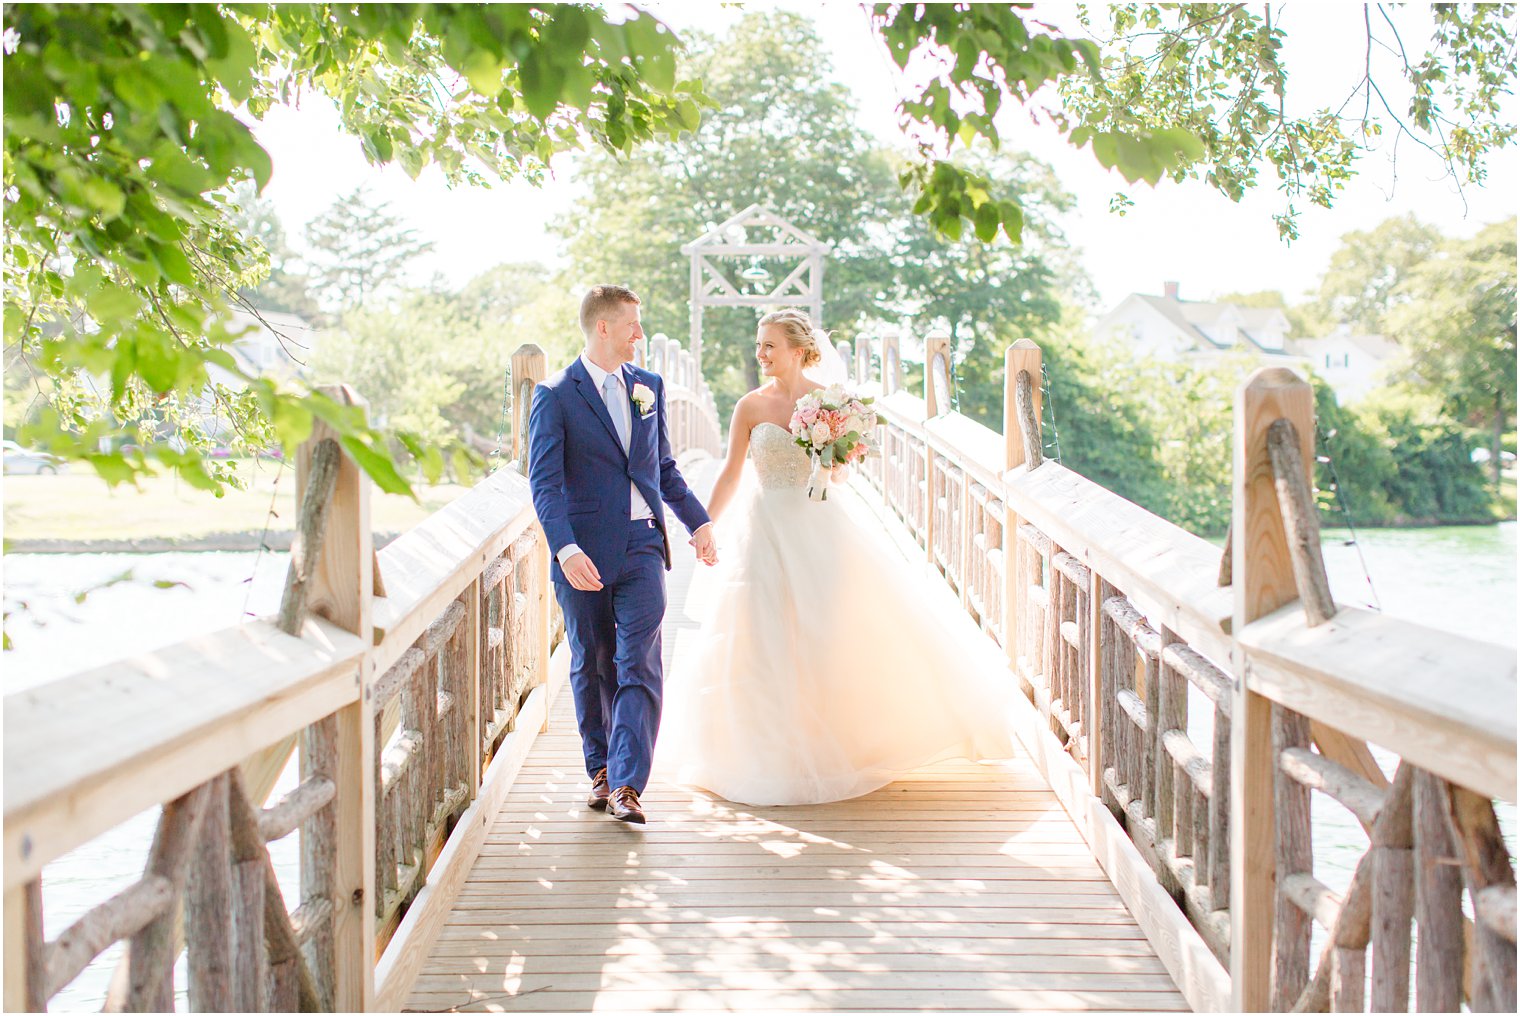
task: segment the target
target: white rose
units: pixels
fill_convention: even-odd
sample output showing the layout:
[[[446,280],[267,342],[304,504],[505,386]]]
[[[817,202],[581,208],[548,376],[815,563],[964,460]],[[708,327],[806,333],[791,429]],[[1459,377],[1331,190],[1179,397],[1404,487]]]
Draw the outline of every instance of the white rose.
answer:
[[[815,446],[821,447],[832,440],[832,430],[826,422],[820,421],[814,423],[811,429],[811,439]]]
[[[638,406],[641,412],[646,414],[654,408],[655,398],[653,391],[646,385],[638,382],[633,388],[631,394],[633,400]]]

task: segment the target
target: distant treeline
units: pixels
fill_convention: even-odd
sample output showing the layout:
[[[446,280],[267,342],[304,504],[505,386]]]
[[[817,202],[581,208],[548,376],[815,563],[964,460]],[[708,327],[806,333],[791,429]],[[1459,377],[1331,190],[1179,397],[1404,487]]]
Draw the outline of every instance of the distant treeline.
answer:
[[[1042,429],[1047,453],[1089,478],[1189,530],[1208,536],[1220,535],[1228,525],[1231,508],[1232,421],[1234,389],[1251,368],[1248,359],[1208,371],[1177,363],[1132,363],[1115,350],[1067,335],[1042,342],[1048,380]],[[1340,407],[1328,385],[1314,380],[1318,419],[1316,484],[1326,524],[1344,524],[1347,512],[1355,525],[1405,525],[1491,522],[1514,510],[1498,502],[1481,466],[1472,461],[1471,450],[1485,444],[1484,432],[1457,422],[1432,398],[1400,387],[1380,390],[1354,406]]]

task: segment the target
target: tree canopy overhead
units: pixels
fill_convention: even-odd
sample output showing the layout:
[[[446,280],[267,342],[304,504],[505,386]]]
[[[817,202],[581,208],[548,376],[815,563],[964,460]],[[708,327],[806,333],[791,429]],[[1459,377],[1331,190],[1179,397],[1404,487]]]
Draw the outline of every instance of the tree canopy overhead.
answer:
[[[36,390],[24,435],[73,458],[88,459],[109,482],[127,481],[164,464],[195,485],[218,490],[228,475],[209,472],[201,455],[210,441],[200,403],[209,391],[219,414],[251,446],[302,441],[318,416],[336,425],[348,449],[385,489],[406,489],[378,432],[321,394],[283,389],[270,378],[247,376],[240,392],[208,385],[208,365],[242,374],[225,347],[231,339],[220,324],[239,289],[267,269],[261,249],[239,235],[229,191],[243,181],[265,186],[274,168],[247,125],[275,105],[310,92],[328,96],[372,163],[399,162],[412,176],[434,163],[454,182],[539,175],[556,152],[592,145],[616,152],[696,127],[701,96],[695,85],[675,80],[676,38],[656,19],[639,11],[618,22],[599,9],[573,4],[438,4],[7,4],[4,9],[5,337],[13,359]],[[132,454],[107,449],[126,440]],[[181,441],[154,441],[168,430]],[[91,376],[107,382],[98,395]]]
[[[459,184],[542,177],[556,153],[585,149],[622,157],[647,142],[682,138],[686,153],[726,154],[680,186],[663,186],[687,171],[679,146],[651,157],[667,175],[655,190],[613,157],[594,170],[625,181],[624,209],[672,193],[699,194],[684,241],[729,211],[768,196],[750,163],[774,156],[766,142],[787,125],[805,146],[794,155],[796,203],[779,209],[836,242],[828,299],[836,312],[896,299],[901,281],[869,278],[866,255],[900,224],[901,199],[876,188],[891,168],[833,116],[841,88],[813,69],[804,86],[785,89],[745,64],[750,54],[714,54],[702,72],[729,97],[716,106],[678,70],[679,40],[656,18],[635,9],[569,4],[33,4],[4,6],[5,326],[9,406],[13,377],[28,387],[21,438],[89,462],[114,483],[168,466],[191,483],[216,490],[229,476],[207,457],[207,407],[249,447],[302,441],[318,416],[335,424],[354,457],[387,489],[404,489],[385,436],[321,395],[241,373],[227,351],[226,311],[269,270],[267,251],[242,232],[233,187],[262,188],[275,169],[249,127],[275,105],[315,94],[333,100],[342,125],[373,164],[396,163],[415,176],[431,165]],[[1287,201],[1279,226],[1291,237],[1298,201],[1330,205],[1378,134],[1402,132],[1437,151],[1461,182],[1482,180],[1485,156],[1515,137],[1499,106],[1516,74],[1514,4],[1442,4],[1431,8],[1432,37],[1418,46],[1375,7],[1365,21],[1365,52],[1400,53],[1395,75],[1413,98],[1403,110],[1371,60],[1353,98],[1338,109],[1292,111],[1280,6],[1130,4],[1089,8],[1082,38],[1041,22],[1028,4],[875,4],[875,29],[901,68],[921,60],[932,72],[912,77],[901,111],[918,136],[917,157],[901,175],[926,221],[948,239],[1039,238],[1035,203],[1048,189],[1033,175],[994,171],[964,151],[1000,143],[999,117],[1015,106],[1052,124],[1130,181],[1198,178],[1234,198],[1275,171]],[[1023,274],[1005,292],[1042,308],[1054,278],[1047,265],[998,253]],[[993,312],[939,301],[946,321]],[[208,384],[212,364],[240,377],[236,390]],[[976,278],[1003,278],[1002,263],[987,262]],[[693,137],[705,109],[718,133]],[[713,196],[758,186],[740,202]]]
[[[1263,169],[1273,170],[1286,205],[1275,217],[1281,235],[1292,240],[1302,201],[1328,208],[1356,172],[1356,164],[1385,133],[1405,137],[1436,152],[1458,185],[1484,180],[1487,154],[1514,141],[1516,126],[1500,107],[1517,77],[1515,3],[1437,4],[1429,7],[1433,30],[1422,51],[1406,38],[1384,5],[1364,5],[1363,37],[1346,40],[1345,52],[1358,55],[1363,75],[1340,106],[1323,105],[1301,113],[1290,103],[1282,4],[1097,4],[1078,7],[1083,37],[1073,37],[1040,19],[1029,4],[882,4],[874,5],[873,20],[898,68],[916,67],[899,112],[920,134],[918,158],[902,177],[919,195],[917,210],[954,237],[968,224],[985,241],[1001,229],[1016,240],[1022,223],[1017,198],[953,157],[955,140],[1001,142],[997,116],[1009,101],[1050,124],[1130,182],[1201,179],[1235,201],[1262,181]],[[1396,53],[1395,71],[1384,75],[1373,58]],[[1406,109],[1395,108],[1395,78],[1411,96]]]
[[[749,205],[758,202],[832,246],[824,274],[824,325],[846,340],[865,327],[911,320],[915,329],[945,328],[954,338],[961,408],[987,422],[1000,421],[1001,367],[1008,335],[1037,330],[1060,317],[1060,303],[1085,292],[1085,280],[1072,262],[1054,218],[1073,204],[1048,166],[1023,156],[991,153],[985,144],[968,156],[972,167],[1018,199],[1027,222],[1023,244],[945,238],[913,211],[891,174],[896,155],[879,147],[861,126],[851,93],[832,76],[826,44],[809,20],[792,12],[746,13],[723,37],[692,36],[685,64],[715,104],[698,130],[670,144],[646,147],[627,160],[609,155],[588,159],[581,173],[589,198],[559,225],[569,237],[570,266],[577,281],[614,278],[634,286],[644,300],[645,329],[683,338],[689,318],[690,268],[679,247]],[[704,367],[723,410],[758,382],[752,346],[757,315],[751,307],[706,309]],[[765,266],[734,258],[726,267],[735,273]]]

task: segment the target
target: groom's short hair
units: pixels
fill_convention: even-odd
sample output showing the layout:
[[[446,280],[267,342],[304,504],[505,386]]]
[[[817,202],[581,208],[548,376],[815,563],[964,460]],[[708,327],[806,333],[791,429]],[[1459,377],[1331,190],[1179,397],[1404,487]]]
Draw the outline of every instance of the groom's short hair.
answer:
[[[632,290],[625,286],[610,284],[592,286],[583,299],[580,310],[579,320],[583,333],[588,335],[594,331],[596,323],[599,319],[605,319],[614,308],[623,304],[640,305],[640,299]]]

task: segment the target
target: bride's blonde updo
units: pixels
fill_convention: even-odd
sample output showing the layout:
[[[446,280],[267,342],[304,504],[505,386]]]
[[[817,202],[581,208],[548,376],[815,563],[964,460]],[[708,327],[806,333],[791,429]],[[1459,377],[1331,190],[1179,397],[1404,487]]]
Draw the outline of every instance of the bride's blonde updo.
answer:
[[[806,369],[819,363],[822,358],[820,344],[828,341],[828,335],[815,327],[807,313],[794,307],[767,313],[760,319],[758,327],[762,329],[772,324],[781,328],[789,346],[803,351],[802,367]]]

